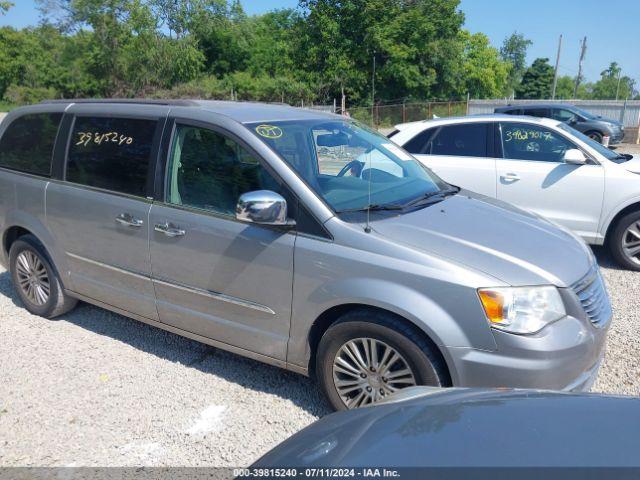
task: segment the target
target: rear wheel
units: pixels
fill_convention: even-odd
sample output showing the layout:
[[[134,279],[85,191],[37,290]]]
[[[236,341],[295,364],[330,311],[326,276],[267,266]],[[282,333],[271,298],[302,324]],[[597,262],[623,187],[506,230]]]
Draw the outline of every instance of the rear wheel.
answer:
[[[10,248],[9,259],[11,273],[14,285],[20,298],[28,311],[36,315],[51,318],[62,314],[72,309],[78,302],[65,294],[60,281],[46,254],[43,245],[32,235],[24,235],[15,241]]]
[[[625,268],[632,270],[640,271],[640,210],[626,215],[618,221],[609,239],[609,249],[617,263]]]
[[[448,384],[446,370],[438,354],[430,342],[419,332],[394,315],[383,312],[364,309],[347,313],[326,331],[319,344],[316,362],[316,375],[323,390],[333,407],[337,410],[351,409],[374,403],[401,389],[418,385],[443,386]]]

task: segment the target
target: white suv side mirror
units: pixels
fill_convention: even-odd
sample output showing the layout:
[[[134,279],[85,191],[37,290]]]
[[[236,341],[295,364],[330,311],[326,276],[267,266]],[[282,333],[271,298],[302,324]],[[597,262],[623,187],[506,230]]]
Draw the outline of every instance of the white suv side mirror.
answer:
[[[563,157],[563,161],[568,164],[579,165],[583,165],[586,163],[587,159],[582,151],[578,149],[570,149],[565,152]]]

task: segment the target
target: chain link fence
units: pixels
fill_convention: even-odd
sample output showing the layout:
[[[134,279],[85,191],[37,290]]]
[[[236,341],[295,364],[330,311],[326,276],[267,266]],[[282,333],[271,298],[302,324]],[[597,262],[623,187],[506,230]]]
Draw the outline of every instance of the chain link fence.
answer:
[[[424,102],[408,103],[385,105],[376,105],[372,107],[355,107],[347,109],[348,114],[352,117],[375,128],[391,128],[398,124],[441,117],[462,116],[467,114],[467,101],[449,101],[447,102]]]

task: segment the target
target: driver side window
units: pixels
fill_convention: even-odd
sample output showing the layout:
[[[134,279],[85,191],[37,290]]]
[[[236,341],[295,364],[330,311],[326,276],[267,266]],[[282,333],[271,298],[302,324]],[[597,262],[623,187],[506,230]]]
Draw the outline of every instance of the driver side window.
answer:
[[[284,195],[283,189],[280,184],[261,164],[254,156],[235,141],[216,131],[187,125],[177,125],[174,135],[169,163],[169,174],[167,184],[167,202],[176,205],[187,206],[233,216],[238,198],[245,193],[258,190],[270,190]]]
[[[559,121],[563,122],[568,123],[576,119],[576,115],[572,112],[566,109],[562,109],[554,108],[552,111],[552,118]]]
[[[555,162],[561,163],[566,150],[578,148],[564,137],[546,127],[531,124],[521,123],[507,123],[500,123],[502,149],[504,159],[510,159],[534,161]]]

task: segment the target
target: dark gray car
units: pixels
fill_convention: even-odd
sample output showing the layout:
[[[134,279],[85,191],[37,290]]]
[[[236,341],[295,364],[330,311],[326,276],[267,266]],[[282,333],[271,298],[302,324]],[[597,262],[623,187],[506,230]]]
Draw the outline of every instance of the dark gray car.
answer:
[[[597,116],[575,106],[568,104],[561,104],[557,103],[547,104],[528,103],[526,104],[512,105],[495,108],[495,113],[502,113],[516,115],[523,115],[539,117],[550,118],[566,123],[575,129],[583,133],[589,137],[601,143],[603,142],[603,137],[608,136],[610,145],[618,144],[624,139],[624,127],[622,123],[618,121]]]
[[[600,365],[611,315],[608,297],[591,250],[571,233],[522,210],[448,185],[391,141],[352,120],[325,113],[282,106],[246,103],[190,101],[134,102],[63,101],[13,110],[0,126],[0,226],[3,263],[8,266],[19,295],[29,312],[46,317],[62,315],[80,299],[190,338],[304,374],[315,374],[335,408],[352,408],[374,402],[395,391],[412,385],[509,386],[588,390]]]
[[[407,399],[327,416],[289,438],[262,457],[251,468],[305,468],[386,467],[424,468],[435,467],[505,467],[526,468],[543,467],[566,468],[555,472],[554,478],[571,478],[566,467],[635,467],[635,476],[640,465],[638,446],[640,442],[640,398],[587,394],[570,394],[528,390],[434,389],[415,387]],[[624,471],[604,470],[601,476],[588,478],[616,478]],[[403,471],[399,478],[430,478],[429,474],[411,475],[416,470],[408,470],[406,477]],[[547,472],[527,478],[549,478]],[[455,478],[478,478],[461,475]],[[473,475],[474,470],[462,470]],[[509,477],[521,478],[518,474]]]

